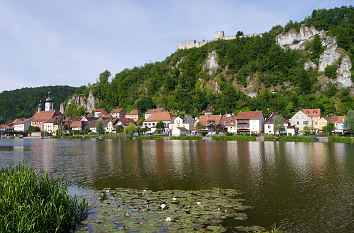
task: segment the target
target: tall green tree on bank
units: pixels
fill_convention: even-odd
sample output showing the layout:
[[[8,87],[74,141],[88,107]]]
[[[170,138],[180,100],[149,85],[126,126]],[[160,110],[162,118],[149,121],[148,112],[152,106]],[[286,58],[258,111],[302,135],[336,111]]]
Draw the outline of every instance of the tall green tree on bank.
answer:
[[[102,120],[98,120],[95,126],[96,128],[96,133],[100,135],[104,134],[105,133],[105,129],[104,124]]]
[[[349,110],[346,117],[345,116],[344,123],[344,130],[348,132],[353,135],[354,133],[354,110]]]
[[[285,129],[284,125],[283,120],[280,116],[276,116],[274,119],[274,130],[275,134],[279,134],[278,135],[285,130]]]

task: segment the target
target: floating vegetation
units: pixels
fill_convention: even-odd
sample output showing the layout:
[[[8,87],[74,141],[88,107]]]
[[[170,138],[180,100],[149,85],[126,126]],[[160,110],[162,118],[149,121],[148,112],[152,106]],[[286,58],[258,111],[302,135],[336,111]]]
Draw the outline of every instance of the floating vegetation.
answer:
[[[239,198],[239,192],[232,189],[220,189],[216,188],[211,190],[190,191],[176,190],[157,191],[129,189],[106,189],[97,193],[92,193],[88,199],[89,205],[92,209],[87,219],[82,223],[85,224],[76,231],[79,232],[183,232],[224,232],[228,229],[222,225],[223,220],[227,218],[233,218],[239,220],[247,220],[247,214],[240,212],[250,207],[243,205],[244,200]]]

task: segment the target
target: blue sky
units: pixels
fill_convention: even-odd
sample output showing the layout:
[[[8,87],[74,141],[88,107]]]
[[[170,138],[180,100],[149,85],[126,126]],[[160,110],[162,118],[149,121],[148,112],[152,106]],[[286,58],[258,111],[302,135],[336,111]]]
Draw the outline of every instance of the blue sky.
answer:
[[[215,31],[221,30],[225,31],[225,35],[234,35],[239,29],[246,33],[260,33],[268,30],[275,25],[285,25],[290,19],[299,21],[311,14],[313,9],[326,8],[351,4],[353,1],[327,0],[300,0],[296,1],[278,0],[263,1],[221,0],[216,1],[202,0],[177,0],[173,1],[165,0],[152,1],[88,0],[67,0],[53,1],[41,0],[31,1],[9,0],[0,0],[0,91],[21,88],[48,85],[65,85],[78,86],[95,82],[99,74],[107,69],[114,74],[124,69],[142,65],[149,62],[160,61],[175,51],[178,41],[193,39],[199,40],[206,39],[212,39]]]

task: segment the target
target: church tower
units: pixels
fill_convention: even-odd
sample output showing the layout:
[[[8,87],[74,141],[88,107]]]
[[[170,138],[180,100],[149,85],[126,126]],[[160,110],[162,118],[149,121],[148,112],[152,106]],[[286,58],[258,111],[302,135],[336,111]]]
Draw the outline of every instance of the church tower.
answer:
[[[37,109],[37,112],[41,112],[41,101],[39,101]]]
[[[51,94],[49,90],[48,94],[48,98],[46,100],[45,107],[45,111],[54,111],[52,99],[51,100],[50,94]]]

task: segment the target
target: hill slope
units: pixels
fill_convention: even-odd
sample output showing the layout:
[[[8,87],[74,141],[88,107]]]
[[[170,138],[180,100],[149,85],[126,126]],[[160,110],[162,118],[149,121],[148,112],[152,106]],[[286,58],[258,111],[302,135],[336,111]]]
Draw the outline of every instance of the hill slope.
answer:
[[[123,107],[129,110],[136,108],[143,111],[154,106],[158,106],[184,113],[199,115],[208,105],[212,104],[218,113],[235,112],[242,110],[262,110],[266,115],[275,110],[289,117],[301,108],[321,108],[324,115],[339,114],[345,114],[354,104],[353,96],[352,75],[354,28],[354,11],[352,6],[323,10],[315,10],[312,15],[301,22],[289,22],[285,27],[276,26],[261,36],[249,38],[237,38],[233,40],[217,40],[199,48],[178,50],[163,61],[149,64],[131,69],[126,69],[112,77],[109,71],[103,72],[96,83],[86,88],[92,91],[98,103],[96,107],[111,109],[117,107]],[[326,37],[314,36],[303,42],[303,49],[286,49],[277,44],[276,37],[282,34],[299,32],[302,24],[305,27],[313,26],[318,30],[324,30]],[[326,64],[327,68],[323,72],[318,68],[327,49],[326,44],[327,37],[337,41],[339,54],[337,58],[328,57],[336,62]],[[344,56],[348,57],[346,70],[347,80],[347,88],[343,88],[338,72]]]
[[[42,108],[44,108],[45,99],[47,98],[47,93],[49,89],[52,93],[52,97],[55,109],[59,110],[59,104],[66,99],[74,94],[79,92],[79,88],[66,86],[42,86],[44,87],[28,88],[24,88],[11,91],[5,91],[0,93],[0,123],[10,122],[16,118],[28,118],[32,116],[37,109],[37,106],[40,100],[42,101]]]

